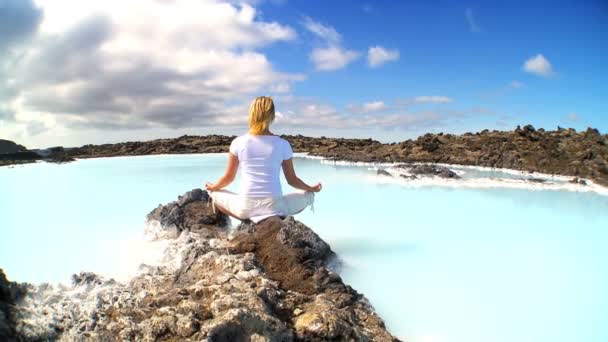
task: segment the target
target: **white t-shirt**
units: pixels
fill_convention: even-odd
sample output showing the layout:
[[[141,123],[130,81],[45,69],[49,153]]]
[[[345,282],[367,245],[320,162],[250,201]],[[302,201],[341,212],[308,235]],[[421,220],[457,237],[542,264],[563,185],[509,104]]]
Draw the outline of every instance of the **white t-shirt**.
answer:
[[[289,142],[275,135],[252,135],[248,133],[234,139],[231,144],[229,151],[239,159],[239,164],[241,168],[241,177],[239,194],[249,197],[277,197],[282,196],[282,191],[280,181],[280,172],[283,161],[292,158],[293,153]]]

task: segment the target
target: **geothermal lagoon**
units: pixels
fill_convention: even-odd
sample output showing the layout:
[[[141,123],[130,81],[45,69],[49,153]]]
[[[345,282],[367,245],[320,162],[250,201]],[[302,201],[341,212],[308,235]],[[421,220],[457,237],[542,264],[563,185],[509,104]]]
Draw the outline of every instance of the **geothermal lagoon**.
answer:
[[[585,186],[567,183],[568,178],[548,177],[544,184],[524,180],[544,176],[508,171],[450,166],[462,179],[423,177],[412,180],[397,176],[399,170],[390,165],[352,165],[300,156],[294,160],[299,177],[310,183],[322,181],[324,188],[316,197],[314,213],[308,209],[295,217],[316,231],[338,254],[342,279],[368,298],[394,335],[412,341],[484,341],[607,341],[608,289],[608,195],[605,189],[592,184]],[[162,256],[166,241],[152,241],[146,232],[145,216],[157,206],[171,201],[178,195],[218,178],[224,171],[226,155],[222,154],[192,154],[84,159],[68,164],[40,163],[0,168],[0,265],[12,281],[68,283],[73,272],[90,271],[124,281],[137,271],[140,264],[171,262]],[[385,169],[394,176],[377,175],[377,168]],[[236,191],[239,179],[228,189]],[[291,190],[287,184],[283,184],[284,193]]]

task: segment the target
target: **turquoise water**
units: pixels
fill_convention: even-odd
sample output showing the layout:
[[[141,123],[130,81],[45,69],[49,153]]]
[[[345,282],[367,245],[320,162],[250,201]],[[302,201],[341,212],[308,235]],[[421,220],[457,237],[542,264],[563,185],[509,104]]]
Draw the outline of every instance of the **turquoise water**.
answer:
[[[309,182],[322,181],[325,189],[316,197],[315,214],[308,210],[297,216],[330,243],[343,262],[342,277],[371,301],[394,334],[410,341],[553,341],[608,341],[608,197],[599,194],[556,190],[545,191],[502,188],[477,188],[436,185],[414,186],[407,183],[387,182],[366,167],[337,166],[299,158],[295,162],[300,177]],[[215,179],[223,172],[225,155],[173,155],[81,160],[63,165],[43,163],[0,169],[0,265],[13,281],[67,281],[72,273],[85,270],[114,275],[135,267],[143,257],[139,247],[146,214],[159,204],[174,200],[177,195]]]

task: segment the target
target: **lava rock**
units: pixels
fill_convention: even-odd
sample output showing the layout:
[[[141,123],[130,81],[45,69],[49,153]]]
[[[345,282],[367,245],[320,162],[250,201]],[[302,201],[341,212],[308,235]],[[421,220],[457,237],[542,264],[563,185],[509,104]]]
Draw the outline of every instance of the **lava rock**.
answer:
[[[540,183],[540,184],[548,182],[544,179],[538,178],[522,178],[522,180],[533,183]]]
[[[178,201],[177,201],[179,206],[182,207],[188,204],[189,203],[196,201],[207,201],[209,198],[207,191],[204,191],[198,188],[185,193],[184,195],[178,197]]]
[[[585,186],[587,185],[587,183],[584,179],[577,177],[575,177],[569,181],[569,183],[582,185]]]
[[[103,281],[97,274],[90,272],[81,272],[78,274],[73,274],[72,277],[72,284],[74,287],[84,285],[99,285],[103,283]]]
[[[392,175],[387,171],[383,169],[378,169],[377,171],[377,175],[389,176],[392,177]]]
[[[429,164],[424,164],[420,165],[415,165],[410,168],[409,172],[415,175],[419,175],[436,176],[443,178],[449,178],[460,179],[460,176],[453,171],[445,167]]]
[[[303,249],[303,256],[307,259],[325,260],[326,258],[331,252],[329,245],[324,241],[311,229],[305,225],[295,220],[292,216],[288,216],[283,222],[283,224],[277,234],[277,239],[282,243],[287,245],[292,248],[299,249]]]

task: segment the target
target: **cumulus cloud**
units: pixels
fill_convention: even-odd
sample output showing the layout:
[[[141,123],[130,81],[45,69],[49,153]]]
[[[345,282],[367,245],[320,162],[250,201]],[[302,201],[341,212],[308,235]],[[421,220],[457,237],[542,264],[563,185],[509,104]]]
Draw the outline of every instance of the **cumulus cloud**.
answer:
[[[331,71],[343,68],[345,67],[361,55],[357,52],[352,50],[348,50],[338,46],[327,46],[329,47],[315,48],[310,55],[310,59],[314,64],[316,70],[323,71]]]
[[[309,17],[305,17],[302,25],[309,31],[321,39],[323,46],[314,48],[309,56],[317,71],[332,71],[344,68],[349,64],[360,57],[360,53],[356,51],[344,48],[341,43],[342,39],[341,35],[332,27],[316,21]]]
[[[398,60],[400,56],[398,49],[387,49],[381,46],[373,46],[368,49],[368,57],[367,55],[368,62],[369,67],[378,67],[388,62]]]
[[[347,108],[350,112],[358,114],[365,113],[376,112],[381,111],[387,108],[386,104],[382,101],[371,101],[373,102],[368,102],[360,104],[352,104],[347,106]]]
[[[538,54],[526,60],[523,66],[523,70],[529,73],[545,77],[549,77],[555,74],[554,73],[551,63],[541,54]]]
[[[164,1],[150,0],[77,2],[66,0],[40,2],[41,9],[29,6],[29,14],[22,15],[21,28],[7,31],[22,38],[7,40],[2,30],[1,44],[11,44],[15,51],[14,55],[0,57],[0,99],[2,118],[15,117],[12,129],[35,135],[45,129],[87,128],[111,130],[119,129],[209,127],[244,123],[245,105],[255,93],[289,92],[293,83],[304,79],[304,75],[279,72],[259,49],[275,43],[294,40],[297,34],[291,27],[260,19],[255,8],[248,4],[239,5],[212,0],[184,0]],[[17,45],[15,41],[24,42],[23,36],[36,34],[28,44]],[[29,3],[25,1],[8,1],[11,5]],[[6,126],[0,135],[7,132]]]
[[[477,32],[481,32],[481,28],[478,25],[475,19],[475,17],[472,9],[468,7],[465,11],[465,15],[470,32],[477,33]]]

